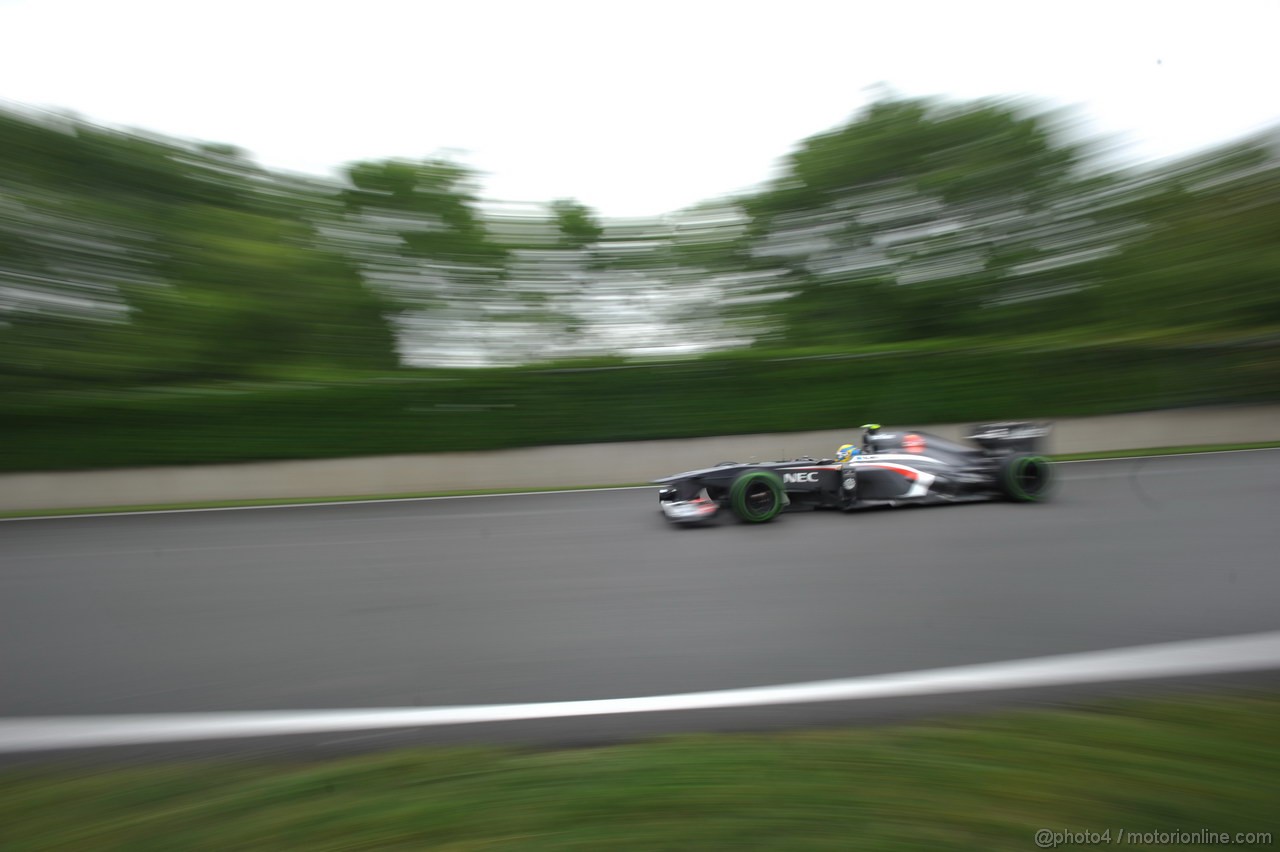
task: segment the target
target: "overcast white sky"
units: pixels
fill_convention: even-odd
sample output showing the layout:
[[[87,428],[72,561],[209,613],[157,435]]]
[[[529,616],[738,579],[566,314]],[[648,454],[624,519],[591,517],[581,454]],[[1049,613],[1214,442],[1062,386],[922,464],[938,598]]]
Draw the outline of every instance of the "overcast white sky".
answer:
[[[350,160],[396,156],[417,158],[448,151],[486,173],[482,194],[489,199],[547,202],[558,197],[576,197],[608,216],[656,215],[760,182],[801,138],[841,123],[872,97],[871,87],[884,83],[900,94],[964,98],[1016,94],[1078,108],[1083,132],[1114,138],[1135,159],[1188,152],[1280,122],[1280,3],[1276,0],[1055,2],[836,2],[832,0],[593,2],[562,0],[418,0],[219,0],[0,0],[0,101],[73,110],[95,121],[238,145],[268,167],[325,175]]]

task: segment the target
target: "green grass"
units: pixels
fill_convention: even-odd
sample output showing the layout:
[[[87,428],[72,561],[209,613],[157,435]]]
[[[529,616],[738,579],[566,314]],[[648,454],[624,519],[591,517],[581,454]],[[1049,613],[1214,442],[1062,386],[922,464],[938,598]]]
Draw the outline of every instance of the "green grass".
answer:
[[[0,772],[0,836],[5,850],[335,850],[339,849],[530,850],[1023,850],[1034,849],[1035,831],[1175,831],[1268,832],[1280,839],[1280,695],[1248,694],[1118,702],[1073,709],[1023,711],[882,728],[806,731],[767,735],[698,735],[593,749],[543,751],[457,748],[398,751],[317,763],[184,763],[97,770],[53,765]]]
[[[290,504],[314,504],[462,496],[479,496],[501,494],[536,493],[549,490],[564,491],[636,487],[649,483],[614,483],[553,488],[499,489],[421,492],[390,494],[268,499],[205,501],[179,503],[12,511],[0,512],[0,518],[44,517],[92,514],[267,506]],[[1275,448],[1280,447],[1280,442],[1259,442],[1255,443],[1186,446],[1054,455],[1054,459],[1063,461],[1118,458]]]
[[[1214,444],[1122,450],[1065,454],[1058,454],[1051,457],[1056,460],[1061,461],[1141,457],[1249,450],[1280,448],[1280,441],[1222,444]]]

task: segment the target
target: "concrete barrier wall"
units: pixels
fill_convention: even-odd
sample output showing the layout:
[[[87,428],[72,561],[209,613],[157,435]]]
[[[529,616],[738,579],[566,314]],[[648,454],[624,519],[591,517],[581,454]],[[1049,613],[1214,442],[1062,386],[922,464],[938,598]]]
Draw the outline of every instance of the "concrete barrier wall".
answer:
[[[0,511],[143,505],[225,500],[278,499],[492,489],[531,489],[647,482],[653,478],[722,462],[830,456],[841,443],[857,442],[861,432],[853,426],[843,430],[549,447],[474,453],[408,455],[137,469],[0,475]],[[1058,420],[1048,448],[1056,454],[1203,444],[1280,441],[1280,405],[1224,408],[1202,408]],[[912,427],[958,440],[967,424],[917,424]]]

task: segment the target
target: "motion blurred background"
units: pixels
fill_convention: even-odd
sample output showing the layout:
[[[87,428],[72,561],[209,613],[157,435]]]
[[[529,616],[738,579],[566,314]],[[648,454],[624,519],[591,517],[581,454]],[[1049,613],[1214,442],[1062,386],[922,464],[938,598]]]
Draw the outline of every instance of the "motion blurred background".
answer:
[[[369,3],[358,20],[274,3],[257,18],[234,2],[206,20],[175,18],[152,5],[11,4],[0,7],[15,49],[4,62],[12,99],[0,106],[0,467],[25,470],[432,451],[849,426],[871,417],[884,422],[1059,416],[1280,399],[1280,130],[1266,96],[1276,58],[1249,51],[1276,7],[1241,3],[1211,22],[1182,18],[1162,5],[1077,9],[1070,20],[994,6],[964,14],[940,5],[919,20],[844,4],[802,4],[782,20],[765,6],[705,6],[682,18],[672,6],[594,17],[586,6],[449,8]],[[322,170],[314,152],[356,151],[344,166]],[[250,142],[284,165],[268,167],[237,145]],[[547,198],[494,198],[491,188],[519,194],[548,189]],[[709,182],[720,188],[701,200],[676,202]],[[51,28],[59,12],[72,22],[63,42]],[[118,121],[149,121],[148,129],[121,130]],[[522,145],[544,158],[512,159]]]
[[[525,1],[0,0],[0,473],[397,454],[1006,419],[1038,419],[1280,401],[1280,2],[1117,2]],[[669,534],[644,491],[5,522],[0,544],[0,726],[23,737],[25,715],[163,713],[180,729],[193,714],[560,701],[685,693],[1016,660],[1275,629],[1274,452],[1073,466],[1064,499],[1042,513],[1011,506],[875,517],[845,533],[801,515],[776,526]],[[561,848],[1014,849],[1095,842],[1075,832],[1107,830],[1106,843],[1176,843],[1202,828],[1270,845],[1277,832],[1278,701],[1271,695],[1195,698],[915,727],[716,738],[558,751],[421,750],[328,763],[318,756],[429,741],[324,734],[311,744],[262,744],[263,763],[234,763],[224,740],[198,744],[224,759],[112,770],[59,753],[36,771],[0,769],[0,845],[7,849]],[[627,714],[519,733],[536,743],[595,744],[721,722],[677,716],[654,725]],[[797,705],[761,708],[764,727],[897,718],[900,708],[869,706],[864,716],[830,704],[831,716],[801,716]],[[144,472],[147,497],[173,472]]]

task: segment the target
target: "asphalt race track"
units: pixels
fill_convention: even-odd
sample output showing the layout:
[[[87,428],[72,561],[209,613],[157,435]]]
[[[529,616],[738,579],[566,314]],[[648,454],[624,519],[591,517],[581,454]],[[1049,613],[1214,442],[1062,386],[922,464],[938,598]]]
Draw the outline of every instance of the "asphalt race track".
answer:
[[[728,522],[704,529],[672,529],[660,518],[654,489],[23,521],[0,523],[0,717],[459,705],[630,697],[824,680],[1280,629],[1280,450],[1062,465],[1056,499],[1048,505],[985,504],[869,511],[796,513],[757,527]],[[776,706],[754,716],[678,714],[656,726],[632,715],[521,730],[533,737],[616,737],[654,730],[838,720],[849,710],[833,706],[816,715]]]

